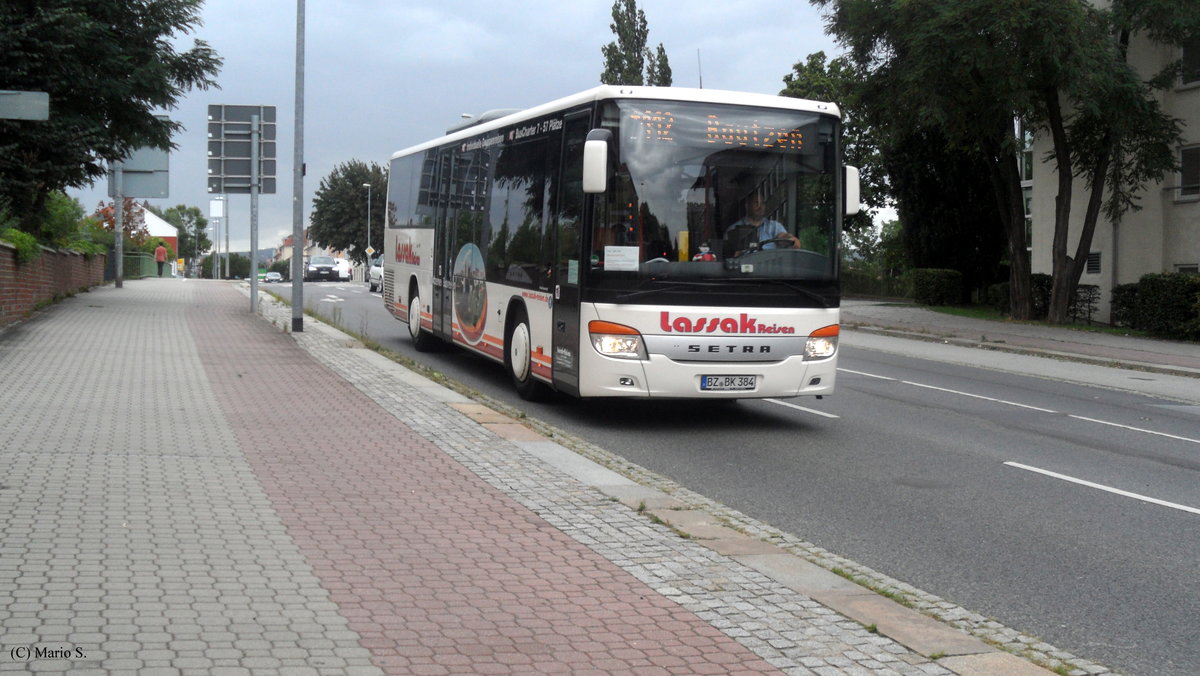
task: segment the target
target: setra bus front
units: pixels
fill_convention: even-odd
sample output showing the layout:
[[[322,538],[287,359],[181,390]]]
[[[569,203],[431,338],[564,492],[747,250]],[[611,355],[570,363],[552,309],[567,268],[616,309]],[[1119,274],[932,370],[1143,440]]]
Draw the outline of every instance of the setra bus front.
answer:
[[[698,398],[785,397],[832,394],[835,385],[839,323],[839,237],[843,215],[858,212],[858,171],[840,164],[838,113],[832,105],[769,96],[713,94],[710,101],[627,98],[602,102],[598,126],[589,133],[584,151],[583,190],[589,195],[587,253],[580,279],[578,395]]]

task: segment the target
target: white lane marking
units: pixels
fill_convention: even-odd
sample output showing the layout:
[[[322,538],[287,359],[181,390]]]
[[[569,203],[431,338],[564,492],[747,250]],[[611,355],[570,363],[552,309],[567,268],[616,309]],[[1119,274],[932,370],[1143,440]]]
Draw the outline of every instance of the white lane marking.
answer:
[[[908,381],[900,381],[901,383],[917,387],[929,389],[993,402],[1037,411],[1047,413],[1057,413],[1057,411],[1019,403],[950,389]]]
[[[867,373],[840,368],[837,370],[857,375],[896,382],[917,387],[959,395],[1027,409],[1057,415],[1058,411],[989,397],[951,389]],[[1067,417],[1075,419],[1163,437],[1186,442],[1200,444],[1200,440],[1171,434],[1073,414],[1062,414]]]
[[[863,372],[842,368],[838,368],[838,371],[840,371],[856,375],[878,379],[892,381],[898,380],[894,378]]]
[[[813,409],[808,408],[771,398],[767,398],[765,401],[809,413],[828,418],[837,419],[841,416]]]
[[[1200,515],[1200,509],[1166,501],[1099,484],[1043,469],[1013,462],[1004,462],[1005,465],[1055,478],[1073,483],[1127,497],[1153,504],[1195,514]]]
[[[883,380],[887,380],[922,388],[934,390],[1003,404],[1048,413],[1057,413],[1057,411],[1000,399],[924,384],[911,381],[899,380],[895,378],[862,372],[839,368],[838,370],[844,372]]]
[[[1176,440],[1200,444],[1200,439],[1195,439],[1131,426],[1070,414],[1067,416],[1076,419],[1120,428],[1128,430],[1160,436]]]

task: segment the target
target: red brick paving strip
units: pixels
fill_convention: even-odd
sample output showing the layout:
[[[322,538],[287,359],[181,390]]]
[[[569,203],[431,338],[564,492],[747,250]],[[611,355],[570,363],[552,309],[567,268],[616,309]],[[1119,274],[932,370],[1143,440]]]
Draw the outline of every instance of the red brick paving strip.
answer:
[[[733,674],[778,671],[740,644],[553,527],[474,475],[313,358],[272,325],[247,313],[243,295],[223,290],[198,296],[191,325],[206,371],[223,411],[260,482],[293,539],[379,666],[391,673],[432,674],[460,673]]]

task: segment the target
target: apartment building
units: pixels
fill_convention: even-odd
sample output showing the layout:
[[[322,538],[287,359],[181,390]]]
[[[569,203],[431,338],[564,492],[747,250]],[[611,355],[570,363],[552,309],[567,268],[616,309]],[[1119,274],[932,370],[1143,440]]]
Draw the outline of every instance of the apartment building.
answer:
[[[1098,286],[1101,290],[1100,321],[1108,321],[1112,287],[1137,281],[1143,274],[1169,272],[1200,272],[1200,36],[1180,46],[1155,43],[1135,35],[1130,44],[1130,62],[1147,78],[1181,57],[1184,65],[1182,76],[1174,87],[1159,93],[1164,112],[1185,124],[1177,153],[1182,169],[1146,186],[1140,197],[1141,210],[1125,213],[1117,223],[1100,216],[1080,283]],[[1052,270],[1052,245],[1057,176],[1052,163],[1041,163],[1052,143],[1048,137],[1029,138],[1028,151],[1022,161],[1032,272],[1049,274]],[[1082,179],[1075,179],[1068,253],[1074,256],[1089,194]]]

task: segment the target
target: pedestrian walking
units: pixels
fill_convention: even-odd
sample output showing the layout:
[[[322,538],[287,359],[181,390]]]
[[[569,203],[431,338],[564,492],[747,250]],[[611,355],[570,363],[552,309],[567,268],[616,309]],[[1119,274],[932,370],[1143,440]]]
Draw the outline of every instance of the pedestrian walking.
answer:
[[[167,255],[167,250],[161,241],[155,250],[155,259],[157,264],[158,276],[162,278]]]

